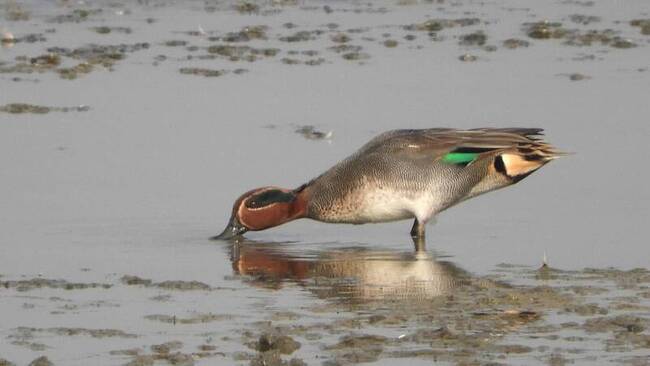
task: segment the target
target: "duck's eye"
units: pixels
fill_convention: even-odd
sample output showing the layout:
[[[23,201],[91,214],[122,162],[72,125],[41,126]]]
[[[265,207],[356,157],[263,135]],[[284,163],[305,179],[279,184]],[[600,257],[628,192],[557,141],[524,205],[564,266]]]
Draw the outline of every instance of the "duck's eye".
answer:
[[[267,206],[271,204],[280,202],[287,203],[292,202],[295,198],[294,194],[285,192],[278,190],[268,190],[261,193],[253,195],[252,197],[247,200],[245,204],[247,208],[259,208]]]

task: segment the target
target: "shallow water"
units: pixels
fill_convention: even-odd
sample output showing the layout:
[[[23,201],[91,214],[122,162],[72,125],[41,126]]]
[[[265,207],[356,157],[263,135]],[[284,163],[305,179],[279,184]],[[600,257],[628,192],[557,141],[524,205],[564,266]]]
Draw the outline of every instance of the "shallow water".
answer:
[[[4,3],[0,31],[13,33],[17,42],[3,42],[0,60],[0,205],[0,358],[24,365],[43,354],[56,364],[123,364],[130,362],[256,364],[300,359],[309,364],[467,362],[522,364],[592,363],[596,360],[643,364],[648,351],[649,214],[646,160],[650,39],[632,19],[650,19],[650,6],[643,1],[610,1],[498,2],[265,2],[251,12],[229,3],[171,2]],[[427,253],[415,253],[408,234],[411,222],[358,226],[330,225],[304,220],[254,234],[238,245],[206,240],[225,226],[234,198],[252,187],[270,185],[297,187],[346,156],[382,130],[438,126],[463,127],[543,126],[551,143],[576,154],[553,162],[516,186],[485,195],[444,212],[428,230]],[[523,24],[542,21],[561,22],[567,33],[557,39],[532,39]],[[302,346],[279,361],[275,338],[290,336]],[[566,44],[583,38],[593,29],[601,40],[582,46]],[[502,44],[507,39],[525,40],[530,45],[511,49]],[[481,36],[462,37],[480,31],[488,37],[481,46]],[[545,256],[552,270],[539,270]],[[183,344],[153,347],[174,340]],[[37,58],[53,51],[58,57]]]

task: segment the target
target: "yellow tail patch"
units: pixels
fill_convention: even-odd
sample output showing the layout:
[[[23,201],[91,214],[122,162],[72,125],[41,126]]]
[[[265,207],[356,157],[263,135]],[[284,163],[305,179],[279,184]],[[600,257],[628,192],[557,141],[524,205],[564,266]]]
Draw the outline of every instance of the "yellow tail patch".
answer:
[[[520,155],[514,154],[506,154],[501,155],[505,168],[507,176],[513,177],[529,173],[541,167],[547,161],[541,160],[531,161],[527,160]]]

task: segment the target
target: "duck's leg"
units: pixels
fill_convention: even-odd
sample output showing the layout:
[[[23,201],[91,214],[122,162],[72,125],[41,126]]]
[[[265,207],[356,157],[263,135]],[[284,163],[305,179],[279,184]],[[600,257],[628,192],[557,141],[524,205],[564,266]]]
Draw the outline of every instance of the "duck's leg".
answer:
[[[426,244],[425,239],[422,235],[422,237],[412,237],[413,242],[414,246],[415,252],[425,252],[426,250]]]
[[[416,219],[415,219],[410,233],[412,237],[415,247],[415,251],[422,251],[426,250],[425,245],[425,224],[421,223]]]
[[[412,228],[410,233],[413,238],[420,238],[424,241],[425,233],[425,224],[419,222],[416,217],[414,221]]]

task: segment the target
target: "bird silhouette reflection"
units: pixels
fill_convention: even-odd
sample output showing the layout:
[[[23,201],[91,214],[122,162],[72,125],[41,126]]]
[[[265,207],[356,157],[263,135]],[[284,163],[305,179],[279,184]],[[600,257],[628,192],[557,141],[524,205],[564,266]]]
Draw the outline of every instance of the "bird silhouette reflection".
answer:
[[[320,297],[327,298],[357,300],[422,300],[434,298],[449,294],[460,287],[471,283],[470,274],[448,261],[438,260],[434,254],[424,250],[416,244],[416,250],[407,252],[394,251],[355,246],[309,251],[288,243],[269,243],[250,241],[243,241],[232,244],[231,251],[232,266],[235,273],[244,277],[247,282],[255,286],[276,289],[282,288],[287,282],[296,283],[307,288]]]

